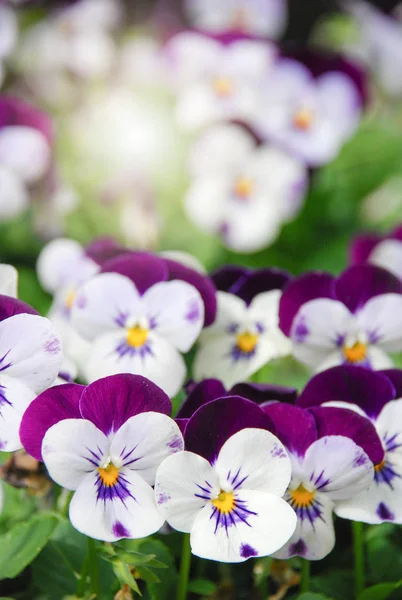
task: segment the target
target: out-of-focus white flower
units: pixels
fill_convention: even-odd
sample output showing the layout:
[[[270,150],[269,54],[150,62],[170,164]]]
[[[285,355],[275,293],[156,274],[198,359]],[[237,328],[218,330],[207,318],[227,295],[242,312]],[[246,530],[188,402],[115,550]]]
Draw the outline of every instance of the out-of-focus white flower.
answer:
[[[362,108],[362,102],[356,85],[348,75],[340,71],[329,71],[314,79],[312,74],[301,62],[283,58],[278,63],[266,85],[265,92],[261,97],[260,109],[256,114],[255,125],[257,130],[263,137],[279,144],[312,166],[318,166],[326,163],[335,158],[343,144],[353,133],[359,124]]]
[[[120,54],[120,69],[119,73],[121,80],[127,84],[131,84],[135,86],[143,86],[154,87],[167,86],[168,79],[164,62],[161,47],[154,38],[141,36],[128,41],[121,49]]]
[[[185,8],[189,18],[196,27],[212,32],[219,32],[231,30],[257,35],[264,35],[274,39],[278,38],[283,32],[286,25],[287,15],[287,0],[218,0],[185,0]]]
[[[264,145],[256,146],[254,138],[241,127],[234,125],[217,125],[202,136],[196,143],[190,157],[190,168],[193,178],[185,198],[185,209],[188,216],[196,225],[208,232],[221,235],[225,245],[240,252],[253,252],[273,242],[279,233],[282,224],[294,218],[300,208],[307,185],[307,171],[303,163],[275,147]]]
[[[237,119],[247,121],[253,118],[258,107],[261,87],[268,77],[276,52],[274,45],[261,41],[235,38],[229,41],[213,39],[194,32],[184,32],[178,34],[170,40],[165,49],[166,58],[170,69],[174,86],[178,89],[177,118],[181,126],[190,129],[196,129],[221,120]]]

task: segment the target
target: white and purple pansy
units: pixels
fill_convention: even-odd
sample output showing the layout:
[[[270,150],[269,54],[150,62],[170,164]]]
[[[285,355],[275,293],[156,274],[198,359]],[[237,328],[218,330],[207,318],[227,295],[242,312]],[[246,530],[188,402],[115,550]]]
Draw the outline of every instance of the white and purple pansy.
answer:
[[[305,64],[292,58],[280,58],[265,85],[265,93],[261,94],[260,108],[257,112],[253,123],[256,130],[261,137],[279,145],[304,161],[311,167],[316,167],[327,163],[336,157],[343,145],[357,129],[362,112],[363,102],[360,72],[348,63],[340,60],[334,60],[327,63],[309,56]]]
[[[238,382],[247,380],[250,376],[270,360],[290,354],[291,348],[289,341],[280,331],[278,323],[278,310],[281,290],[289,280],[289,274],[276,269],[252,270],[229,266],[216,271],[212,276],[218,290],[217,297],[218,308],[216,321],[202,332],[199,342],[200,346],[195,358],[194,367],[194,376],[198,380],[208,377],[218,377],[227,388]]]
[[[300,396],[298,404],[305,407],[318,405],[343,407],[353,410],[369,419],[373,424],[382,442],[385,454],[382,460],[375,464],[371,485],[368,489],[338,503],[335,511],[340,517],[374,524],[386,521],[402,523],[402,508],[400,499],[402,491],[402,371],[394,369],[377,372],[371,372],[358,367],[339,366],[319,374],[312,378]]]
[[[93,381],[102,375],[126,372],[141,374],[155,382],[172,397],[178,392],[186,376],[186,366],[181,354],[188,351],[197,339],[204,324],[204,318],[208,318],[215,302],[215,289],[206,277],[178,263],[147,254],[133,253],[117,257],[105,263],[103,271],[79,288],[73,305],[71,316],[73,326],[79,334],[92,343],[85,371],[88,381]],[[208,306],[207,311],[201,295],[195,285],[201,282],[202,292],[207,288]],[[178,279],[167,280],[174,271],[178,273]],[[191,283],[180,279],[188,274]]]
[[[288,285],[280,300],[279,317],[281,330],[292,339],[294,356],[299,360],[315,370],[320,371],[339,364],[349,364],[358,365],[377,370],[391,367],[393,363],[388,354],[402,350],[402,282],[383,268],[368,264],[351,266],[338,277],[326,273],[312,272],[295,279]]]
[[[364,262],[368,262],[387,269],[400,279],[402,280],[402,226],[399,226],[387,235],[382,236],[375,234],[358,235],[351,244],[350,254],[351,264],[357,264]]]
[[[61,342],[52,324],[49,320],[38,315],[36,311],[28,305],[14,298],[0,295],[0,450],[5,451],[13,451],[22,447],[19,435],[19,426],[24,412],[36,395],[51,385],[56,379],[62,360]]]
[[[157,470],[155,487],[156,499],[161,513],[172,527],[180,531],[189,532],[192,552],[200,557],[223,562],[242,562],[252,557],[269,555],[281,547],[291,537],[296,525],[296,516],[293,510],[282,498],[290,479],[291,467],[289,458],[282,444],[272,432],[273,426],[272,421],[260,408],[249,401],[238,397],[227,397],[210,402],[200,408],[189,420],[185,429],[186,450],[166,459]]]
[[[1,191],[0,204],[0,220],[12,219],[22,213],[28,206],[29,202],[30,190],[46,173],[50,166],[52,135],[51,124],[46,115],[30,105],[16,98],[3,95],[0,99],[0,187]]]
[[[75,492],[70,504],[69,514],[72,525],[78,530],[92,538],[108,541],[115,541],[122,538],[143,538],[155,532],[163,525],[163,518],[158,511],[152,487],[158,466],[167,456],[184,449],[183,438],[178,427],[170,417],[171,403],[165,393],[154,384],[140,376],[123,374],[100,379],[86,387],[73,384],[67,384],[55,387],[38,396],[24,416],[21,426],[21,438],[27,451],[37,458],[43,460],[50,475],[59,485]]]
[[[199,29],[214,33],[220,33],[226,31],[239,31],[243,33],[259,36],[266,36],[272,39],[277,39],[281,34],[286,26],[287,12],[287,5],[286,0],[222,0],[218,3],[214,0],[185,0],[185,10],[192,24]]]
[[[290,457],[292,465],[292,477],[284,498],[297,513],[297,527],[291,539],[274,555],[278,558],[285,559],[295,556],[300,556],[309,560],[321,560],[334,548],[335,538],[332,514],[339,502],[349,499],[369,488],[374,472],[373,464],[382,460],[384,454],[379,437],[369,420],[349,410],[332,407],[316,407],[308,410],[292,405],[277,402],[267,405],[261,409],[271,417],[276,427],[276,434],[284,445]]]
[[[183,127],[190,129],[197,129],[219,121],[236,119],[248,122],[253,118],[258,107],[261,86],[267,78],[276,54],[276,48],[268,42],[248,38],[238,34],[229,34],[213,37],[190,31],[186,31],[177,34],[169,40],[165,48],[166,61],[178,94],[176,112],[178,122]]]
[[[225,123],[215,125],[201,135],[192,147],[189,166],[191,177],[191,181],[184,200],[184,206],[188,217],[194,224],[207,232],[220,235],[225,245],[239,252],[254,252],[272,243],[278,236],[283,225],[294,218],[300,210],[308,185],[308,173],[304,163],[281,149],[265,143],[259,143],[253,135],[240,125]]]

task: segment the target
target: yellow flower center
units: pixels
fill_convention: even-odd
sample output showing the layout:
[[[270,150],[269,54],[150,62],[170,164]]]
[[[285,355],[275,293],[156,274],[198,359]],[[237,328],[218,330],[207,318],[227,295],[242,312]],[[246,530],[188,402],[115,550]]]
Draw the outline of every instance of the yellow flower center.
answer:
[[[385,467],[386,464],[385,457],[381,462],[375,465],[374,464],[374,468],[375,472],[379,472],[380,471]]]
[[[127,330],[127,345],[134,347],[140,347],[144,345],[147,340],[149,331],[147,329],[143,328],[138,325],[132,327]]]
[[[71,290],[66,294],[65,301],[65,305],[68,310],[71,310],[73,304],[76,296],[76,292],[75,290]]]
[[[343,352],[345,357],[348,362],[353,363],[357,363],[362,362],[366,358],[367,354],[367,349],[366,345],[362,343],[357,341],[351,346],[343,346]]]
[[[226,514],[230,513],[234,508],[236,504],[233,492],[226,492],[221,490],[217,498],[211,501],[212,503],[221,513]]]
[[[221,76],[223,77],[218,77],[213,80],[213,88],[215,92],[218,96],[225,97],[230,96],[233,91],[233,84],[231,79],[228,77]]]
[[[115,485],[118,479],[119,470],[113,463],[109,463],[105,468],[98,468],[98,472],[99,472],[102,483],[107,487],[111,487]]]
[[[253,190],[254,186],[253,180],[247,177],[243,176],[237,179],[234,186],[234,194],[242,199],[247,199],[251,194]]]
[[[237,346],[240,351],[247,354],[253,352],[258,342],[258,335],[251,333],[247,331],[236,336]]]
[[[304,487],[301,483],[298,488],[289,492],[292,499],[294,505],[298,508],[307,508],[313,503],[314,499],[315,493],[307,490]]]
[[[293,117],[293,124],[296,128],[304,131],[308,130],[311,126],[313,122],[313,115],[312,111],[306,108],[300,108]]]

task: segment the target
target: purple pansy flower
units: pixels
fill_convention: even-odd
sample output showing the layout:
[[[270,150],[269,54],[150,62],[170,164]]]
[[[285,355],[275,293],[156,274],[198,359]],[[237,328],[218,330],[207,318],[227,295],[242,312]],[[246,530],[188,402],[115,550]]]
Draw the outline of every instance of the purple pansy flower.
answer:
[[[388,270],[400,279],[402,279],[402,226],[399,226],[388,234],[383,236],[376,234],[369,234],[357,236],[352,243],[350,252],[352,265],[364,262],[375,264]]]
[[[340,364],[354,364],[377,370],[392,366],[392,361],[387,353],[402,350],[402,283],[391,273],[377,266],[367,264],[350,267],[337,278],[327,273],[308,273],[292,281],[282,295],[279,310],[280,326],[283,332],[291,338],[293,345],[293,353],[297,359],[318,371]]]
[[[202,332],[200,339],[200,346],[195,359],[194,368],[195,378],[199,380],[208,377],[218,377],[229,389],[233,384],[247,379],[262,366],[273,359],[290,353],[290,344],[278,327],[278,308],[282,289],[289,279],[289,274],[276,269],[251,270],[228,266],[214,273],[212,279],[216,282],[218,290],[217,298],[218,306],[216,321]]]
[[[192,31],[184,31],[171,38],[165,48],[165,54],[178,95],[176,114],[180,125],[189,129],[196,129],[218,121],[234,119],[248,121],[254,116],[257,109],[261,85],[266,79],[276,54],[276,48],[270,43],[237,35],[223,36],[214,38]]]
[[[351,409],[369,419],[373,423],[382,442],[385,454],[383,459],[375,465],[371,485],[368,489],[338,503],[335,511],[340,517],[371,523],[379,523],[386,521],[402,523],[402,508],[400,500],[402,489],[402,371],[393,369],[379,372],[371,372],[358,367],[339,366],[319,374],[312,378],[297,401],[300,406],[332,405]]]
[[[62,361],[61,342],[52,324],[49,320],[38,315],[36,311],[26,304],[14,298],[0,295],[0,449],[4,451],[13,451],[21,448],[19,433],[20,422],[24,412],[36,395],[51,385],[56,378]]]
[[[0,204],[0,219],[5,220],[13,218],[21,213],[27,208],[29,201],[29,187],[35,184],[44,176],[50,165],[51,144],[52,138],[50,121],[42,112],[19,99],[2,95],[0,99],[0,187],[1,191]]]
[[[144,253],[132,253],[119,256],[105,263],[101,272],[79,288],[72,307],[71,320],[73,326],[80,335],[92,343],[85,371],[88,380],[93,381],[101,375],[128,372],[144,375],[159,385],[172,397],[178,392],[186,376],[186,366],[181,354],[189,350],[199,335],[204,323],[204,302],[196,284],[213,303],[215,299],[212,285],[206,277],[176,262]]]
[[[332,407],[305,409],[282,403],[272,403],[261,409],[272,418],[276,428],[276,434],[288,451],[292,465],[292,478],[284,497],[297,513],[297,526],[293,535],[286,545],[275,554],[276,558],[286,559],[296,555],[312,560],[321,560],[334,548],[335,536],[332,520],[332,513],[339,502],[352,498],[369,487],[373,476],[373,462],[381,461],[384,453],[379,439],[374,428],[369,420],[349,410]]]
[[[249,558],[271,554],[281,547],[290,538],[295,528],[296,520],[295,511],[281,498],[290,480],[290,461],[282,444],[271,431],[273,427],[271,419],[256,405],[247,400],[237,397],[227,397],[210,402],[198,409],[188,422],[185,435],[186,450],[166,459],[157,470],[155,487],[156,499],[161,513],[172,527],[180,531],[189,532],[192,551],[196,556],[224,562],[241,562]]]
[[[290,58],[281,58],[277,63],[266,83],[261,99],[260,109],[256,114],[254,124],[258,134],[291,152],[311,166],[316,167],[331,161],[339,152],[342,146],[355,131],[359,123],[362,111],[362,100],[360,89],[347,69],[342,66],[329,67],[327,71],[321,73],[317,76],[314,71],[301,62]]]
[[[152,383],[139,376],[124,374],[100,379],[86,387],[73,384],[65,384],[46,391],[33,402],[25,414],[21,426],[21,437],[27,451],[37,458],[42,458],[51,477],[60,485],[75,492],[70,504],[69,515],[74,527],[89,537],[106,541],[115,541],[122,538],[143,538],[155,532],[164,524],[157,508],[152,487],[154,483],[156,470],[164,458],[183,449],[184,445],[182,436],[178,427],[170,417],[171,404],[165,393]]]

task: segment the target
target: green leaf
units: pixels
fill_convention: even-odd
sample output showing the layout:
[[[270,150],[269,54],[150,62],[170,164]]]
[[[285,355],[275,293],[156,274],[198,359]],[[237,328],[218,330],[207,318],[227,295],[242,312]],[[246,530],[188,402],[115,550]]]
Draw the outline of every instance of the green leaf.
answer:
[[[146,582],[150,584],[154,583],[158,583],[161,581],[159,577],[149,568],[143,565],[139,565],[136,569],[142,579]]]
[[[128,566],[128,565],[116,559],[113,564],[113,570],[120,583],[128,585],[129,587],[139,595],[142,596],[139,588],[137,583]]]
[[[331,600],[330,598],[321,594],[309,592],[306,592],[297,597],[297,600]]]
[[[4,535],[0,536],[0,579],[16,577],[27,565],[29,565],[45,546],[59,522],[59,518],[55,515],[47,513],[43,513],[32,517],[28,522],[16,524],[9,532]]]
[[[188,590],[193,593],[203,596],[209,596],[215,593],[217,586],[216,584],[208,580],[202,579],[195,579],[190,581],[188,585]]]
[[[368,588],[359,596],[358,600],[385,600],[396,590],[402,586],[402,580],[394,583],[381,583]]]

